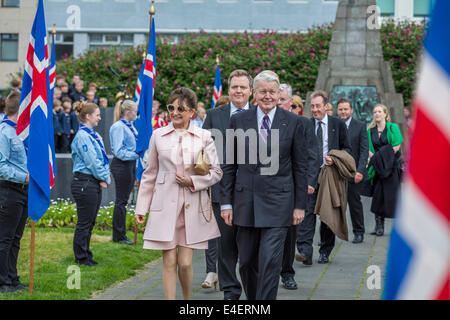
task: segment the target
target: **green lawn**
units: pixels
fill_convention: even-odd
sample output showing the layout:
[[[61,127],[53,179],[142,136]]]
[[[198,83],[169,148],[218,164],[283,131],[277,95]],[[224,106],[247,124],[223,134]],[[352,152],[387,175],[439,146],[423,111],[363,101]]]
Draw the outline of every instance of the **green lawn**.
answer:
[[[0,294],[0,300],[20,300],[24,299],[45,300],[69,300],[88,299],[92,297],[93,293],[103,290],[118,282],[135,275],[136,271],[143,268],[149,262],[161,257],[161,251],[146,250],[142,249],[142,234],[138,235],[137,247],[112,243],[111,231],[94,231],[91,242],[91,250],[98,265],[93,267],[75,265],[73,250],[73,236],[74,230],[70,228],[36,228],[35,253],[34,288],[32,296],[28,291],[20,293]],[[28,285],[29,281],[30,241],[30,229],[26,228],[24,235],[21,241],[21,248],[18,261],[18,272],[22,283]],[[70,273],[70,266],[80,266],[80,289],[69,289],[68,284],[74,284],[70,279],[74,277],[74,272]],[[128,238],[133,239],[133,233],[127,233]]]

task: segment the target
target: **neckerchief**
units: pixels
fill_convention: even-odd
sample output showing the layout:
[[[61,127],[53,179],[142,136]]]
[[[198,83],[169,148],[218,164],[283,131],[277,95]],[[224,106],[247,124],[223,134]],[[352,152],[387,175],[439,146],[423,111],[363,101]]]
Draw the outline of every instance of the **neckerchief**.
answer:
[[[15,129],[17,128],[17,124],[9,119],[5,116],[5,118],[1,121],[9,125]]]
[[[123,119],[119,119],[130,129],[134,136],[136,141],[138,140],[137,132],[136,131],[131,124],[131,123],[122,118]]]
[[[106,151],[101,141],[101,139],[96,133],[93,129],[91,129],[85,125],[80,123],[79,129],[82,130],[83,130],[88,133],[96,140],[99,145],[102,152],[103,157],[104,161],[105,164],[109,164],[109,162],[108,158],[106,154]]]

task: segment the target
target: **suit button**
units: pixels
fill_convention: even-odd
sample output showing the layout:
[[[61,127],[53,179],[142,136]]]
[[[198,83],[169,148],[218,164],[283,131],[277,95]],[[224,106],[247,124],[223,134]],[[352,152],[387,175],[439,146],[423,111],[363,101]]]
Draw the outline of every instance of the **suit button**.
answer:
[[[189,165],[188,167],[185,168],[185,171],[189,171],[190,169]]]
[[[189,187],[185,187],[185,190],[189,191],[190,190]]]
[[[188,209],[189,209],[190,205],[191,204],[185,204],[185,208]]]

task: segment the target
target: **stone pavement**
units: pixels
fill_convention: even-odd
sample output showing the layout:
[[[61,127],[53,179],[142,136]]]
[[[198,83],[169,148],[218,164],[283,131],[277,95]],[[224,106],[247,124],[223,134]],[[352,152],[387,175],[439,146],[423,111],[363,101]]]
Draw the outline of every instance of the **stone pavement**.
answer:
[[[325,265],[318,264],[318,224],[314,241],[313,266],[304,266],[301,262],[294,261],[295,276],[298,286],[298,290],[285,290],[279,281],[278,300],[377,300],[381,298],[384,281],[386,259],[390,233],[393,220],[388,218],[385,222],[385,236],[379,237],[368,234],[375,228],[374,216],[370,211],[370,198],[362,197],[365,214],[365,224],[366,232],[363,243],[359,244],[350,243],[353,238],[350,216],[347,209],[347,220],[349,228],[349,243],[336,238],[336,245],[330,256],[330,262]],[[145,270],[141,271],[135,276],[101,293],[95,295],[94,299],[103,300],[159,300],[164,299],[162,279],[162,260],[160,259],[148,265]],[[191,300],[223,300],[223,292],[200,288],[205,276],[205,259],[203,250],[194,250],[193,265],[194,272],[192,293]],[[177,287],[177,299],[181,299],[181,289],[178,282]],[[244,292],[240,299],[245,299]],[[377,284],[381,285],[380,289]]]

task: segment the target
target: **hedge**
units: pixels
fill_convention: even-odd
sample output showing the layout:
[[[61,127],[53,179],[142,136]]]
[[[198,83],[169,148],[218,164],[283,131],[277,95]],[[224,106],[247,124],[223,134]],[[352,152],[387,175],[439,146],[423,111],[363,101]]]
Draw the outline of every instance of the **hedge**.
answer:
[[[71,202],[70,199],[59,199],[55,200],[52,200],[49,208],[40,220],[35,223],[36,227],[61,228],[63,227],[74,228],[78,220],[76,208],[76,204]],[[112,230],[112,220],[114,207],[114,203],[112,202],[107,206],[102,206],[99,210],[94,228],[96,230]],[[126,216],[126,231],[134,231],[135,225],[134,210],[134,206],[129,206]],[[138,225],[138,231],[143,233],[146,223]]]
[[[156,79],[155,98],[164,103],[172,90],[178,86],[186,86],[195,90],[199,98],[209,107],[212,96],[216,65],[216,55],[220,57],[223,88],[223,92],[227,92],[227,75],[236,68],[242,68],[250,71],[253,76],[265,69],[272,69],[278,73],[282,82],[290,83],[294,87],[294,92],[304,98],[307,92],[313,90],[321,60],[326,60],[331,37],[332,25],[324,25],[309,29],[306,33],[282,34],[270,31],[263,33],[208,34],[204,32],[180,36],[178,43],[172,44],[162,35],[157,35]],[[69,84],[74,73],[78,74],[88,83],[92,81],[105,88],[99,91],[98,95],[107,97],[109,101],[113,101],[120,81],[112,75],[108,68],[109,65],[119,72],[131,95],[134,91],[144,52],[143,47],[125,49],[116,47],[107,49],[100,48],[77,57],[66,57],[57,62],[57,73],[65,76]],[[406,106],[410,104],[416,79],[425,28],[424,22],[418,23],[407,22],[395,23],[391,20],[382,25],[381,36],[384,59],[391,62],[393,75],[397,92],[403,94]]]

